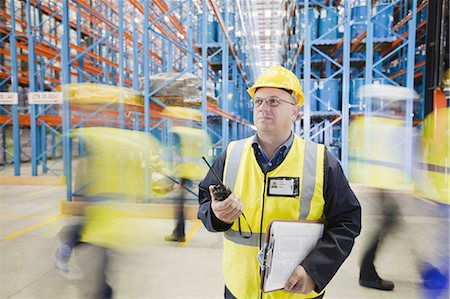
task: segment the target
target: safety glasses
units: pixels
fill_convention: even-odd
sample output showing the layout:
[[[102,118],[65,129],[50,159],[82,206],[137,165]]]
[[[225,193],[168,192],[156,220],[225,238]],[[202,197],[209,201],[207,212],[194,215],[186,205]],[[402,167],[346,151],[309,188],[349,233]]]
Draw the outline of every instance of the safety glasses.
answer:
[[[280,105],[282,101],[283,102],[293,105],[294,107],[296,104],[276,97],[269,97],[267,98],[254,98],[253,101],[253,106],[256,108],[260,107],[263,103],[264,101],[270,107],[276,107]]]

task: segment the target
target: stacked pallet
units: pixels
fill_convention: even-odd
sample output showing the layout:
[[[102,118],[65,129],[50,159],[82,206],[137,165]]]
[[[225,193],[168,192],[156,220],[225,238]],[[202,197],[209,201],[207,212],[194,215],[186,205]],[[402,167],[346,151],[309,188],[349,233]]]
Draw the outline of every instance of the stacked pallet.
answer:
[[[168,106],[199,107],[201,106],[201,99],[202,95],[201,90],[201,79],[195,75],[186,73],[181,75],[178,73],[160,73],[150,77],[150,92],[153,97]],[[218,101],[215,97],[213,84],[207,84],[207,101],[212,104],[217,105]],[[140,86],[143,91],[143,84],[142,80]]]

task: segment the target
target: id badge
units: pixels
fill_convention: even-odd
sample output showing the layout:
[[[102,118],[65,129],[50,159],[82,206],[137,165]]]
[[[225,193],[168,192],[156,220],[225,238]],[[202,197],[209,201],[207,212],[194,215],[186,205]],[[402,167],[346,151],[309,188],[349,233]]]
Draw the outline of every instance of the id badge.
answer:
[[[268,177],[268,188],[267,195],[270,196],[297,197],[299,196],[299,177]]]

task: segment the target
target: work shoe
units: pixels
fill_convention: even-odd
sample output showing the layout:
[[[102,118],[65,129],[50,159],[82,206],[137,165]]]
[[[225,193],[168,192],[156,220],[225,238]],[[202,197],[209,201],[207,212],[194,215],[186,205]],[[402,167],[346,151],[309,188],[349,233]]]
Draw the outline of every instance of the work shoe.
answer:
[[[394,284],[392,281],[384,280],[380,278],[378,278],[374,280],[367,280],[359,279],[359,284],[362,286],[370,288],[388,291],[390,291],[394,289]]]
[[[165,236],[165,241],[180,242],[185,242],[185,236],[177,236],[173,234]]]

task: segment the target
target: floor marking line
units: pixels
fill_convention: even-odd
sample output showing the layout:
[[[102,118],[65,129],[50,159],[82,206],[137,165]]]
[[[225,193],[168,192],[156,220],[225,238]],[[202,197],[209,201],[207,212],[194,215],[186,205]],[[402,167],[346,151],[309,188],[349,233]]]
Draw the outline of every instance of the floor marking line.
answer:
[[[54,216],[48,215],[27,215],[9,214],[0,214],[0,219],[4,218],[8,219],[12,218],[13,219],[46,219]]]
[[[39,194],[48,192],[53,190],[55,188],[46,188],[44,189],[35,191],[27,193],[24,195],[29,197],[31,196],[34,196]]]
[[[57,216],[52,216],[52,217],[44,221],[34,225],[27,228],[13,233],[8,235],[1,240],[9,240],[27,233],[38,228],[55,221],[61,218],[63,216],[59,215],[55,215]]]
[[[179,245],[180,247],[184,247],[185,246],[189,243],[200,227],[201,227],[202,223],[199,219],[197,219],[194,224],[194,225],[189,231],[186,236],[185,242],[181,242]]]

